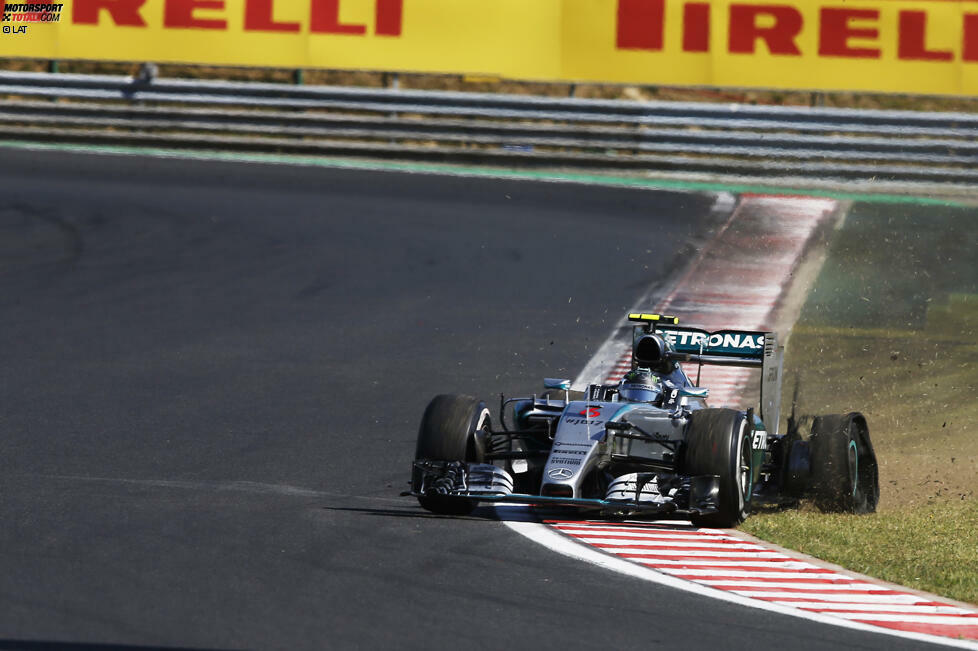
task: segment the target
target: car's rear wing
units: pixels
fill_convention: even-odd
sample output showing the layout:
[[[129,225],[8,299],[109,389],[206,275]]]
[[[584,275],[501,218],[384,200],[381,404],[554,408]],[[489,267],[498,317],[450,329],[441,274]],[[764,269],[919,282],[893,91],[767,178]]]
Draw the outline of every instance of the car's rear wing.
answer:
[[[776,332],[769,332],[727,329],[711,332],[698,328],[678,326],[678,317],[652,314],[634,313],[629,315],[629,320],[633,322],[633,344],[646,334],[658,333],[673,347],[668,356],[675,361],[711,365],[752,367],[761,369],[761,397],[760,414],[769,434],[778,434],[780,415],[782,374],[784,347],[778,344]]]

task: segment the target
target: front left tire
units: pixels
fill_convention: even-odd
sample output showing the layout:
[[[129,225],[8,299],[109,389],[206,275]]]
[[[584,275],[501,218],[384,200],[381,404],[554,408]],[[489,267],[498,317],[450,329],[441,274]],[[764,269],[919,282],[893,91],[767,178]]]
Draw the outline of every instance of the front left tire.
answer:
[[[447,394],[435,396],[428,405],[423,415],[418,435],[415,458],[438,461],[458,461],[482,464],[485,452],[478,433],[490,428],[490,413],[485,403],[471,396]],[[422,507],[431,512],[444,515],[467,515],[477,507],[477,500],[437,495],[418,497]]]

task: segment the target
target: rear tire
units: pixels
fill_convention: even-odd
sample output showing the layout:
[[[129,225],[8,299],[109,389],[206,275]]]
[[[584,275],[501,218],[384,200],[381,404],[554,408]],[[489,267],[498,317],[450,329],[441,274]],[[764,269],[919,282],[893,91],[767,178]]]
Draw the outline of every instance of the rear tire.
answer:
[[[485,403],[471,396],[443,394],[435,397],[429,404],[424,413],[419,430],[415,459],[482,463],[484,459],[484,449],[476,435],[477,431],[488,428],[490,424],[490,415]],[[434,513],[446,515],[466,515],[472,512],[478,504],[477,500],[442,496],[423,496],[418,498],[422,507]]]
[[[691,476],[702,475],[719,475],[718,513],[691,517],[693,525],[725,528],[734,527],[743,521],[749,514],[753,487],[753,467],[751,441],[752,430],[745,415],[737,410],[721,408],[709,408],[692,411],[687,431],[684,473]]]
[[[855,412],[844,415],[839,414],[816,417],[812,425],[810,441],[812,484],[812,494],[816,505],[822,512],[844,512],[862,514],[875,512],[879,498],[878,467],[865,420],[861,414]]]

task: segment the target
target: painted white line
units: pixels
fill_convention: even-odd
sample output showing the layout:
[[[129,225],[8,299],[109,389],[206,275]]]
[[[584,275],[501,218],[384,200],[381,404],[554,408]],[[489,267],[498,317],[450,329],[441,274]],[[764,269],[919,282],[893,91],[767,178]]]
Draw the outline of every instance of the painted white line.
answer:
[[[770,551],[761,545],[746,543],[703,541],[687,541],[663,540],[647,536],[632,534],[619,536],[603,534],[594,535],[573,535],[572,537],[580,539],[589,544],[599,545],[627,541],[634,543],[641,543],[647,546],[660,547],[664,549],[688,548],[702,550],[730,551],[737,550]]]
[[[839,574],[833,574],[798,572],[769,572],[764,573],[745,571],[724,571],[669,568],[664,568],[662,571],[677,575],[689,577],[730,577],[734,580],[745,579],[751,579],[768,581],[773,583],[779,580],[792,580],[804,585],[822,585],[827,584],[850,585],[854,582],[852,578]],[[722,579],[717,578],[712,582],[721,583]]]
[[[869,613],[832,613],[832,616],[851,620],[933,624],[947,626],[978,626],[978,617],[972,616],[917,615]]]
[[[702,551],[698,553],[692,551],[680,549],[665,549],[657,550],[653,553],[643,548],[632,547],[624,549],[616,547],[610,549],[603,545],[593,545],[615,555],[619,552],[623,553],[630,549],[637,550],[633,553],[628,553],[628,557],[639,558],[653,558],[659,555],[666,556],[674,556],[684,558],[698,558],[755,559],[762,558],[789,559],[790,557],[781,553],[764,551],[753,553],[749,555],[739,552],[713,551]]]
[[[596,520],[568,520],[546,519],[543,523],[553,526],[598,527],[613,527],[618,525],[655,531],[692,533],[698,535],[731,535],[730,531],[722,529],[697,528],[692,525],[691,521],[682,519],[670,520],[612,521],[606,519]]]
[[[733,592],[747,596],[756,597],[779,602],[801,598],[805,600],[812,600],[841,603],[905,604],[910,605],[927,602],[926,600],[907,594],[876,595],[872,594],[843,594],[826,592],[807,592],[803,593],[785,592],[767,592],[744,590],[733,590]]]
[[[790,591],[795,589],[806,592],[832,592],[836,591],[848,593],[854,592],[878,595],[899,595],[905,597],[910,597],[918,601],[926,601],[923,597],[883,587],[874,583],[856,581],[849,584],[800,584],[796,582],[768,582],[746,579],[702,579],[698,581],[704,585],[719,586],[725,586],[732,590],[745,589],[752,589],[758,592],[777,591],[781,590]]]
[[[817,609],[823,612],[871,612],[875,611],[902,612],[922,614],[971,614],[970,611],[950,606],[883,604],[849,603],[833,603],[829,604],[822,602],[815,601],[811,602],[777,602],[799,608]]]
[[[592,534],[567,533],[570,537],[579,539],[588,544],[615,546],[628,546],[641,545],[648,549],[660,548],[694,548],[725,550],[745,550],[774,551],[767,547],[753,542],[731,537],[718,539],[714,537],[699,539],[645,535],[634,533],[624,533],[620,535],[606,532],[597,532]]]
[[[765,566],[772,563],[793,560],[790,556],[781,554],[767,550],[753,551],[734,551],[730,552],[713,550],[696,549],[692,550],[678,549],[659,549],[633,546],[625,547],[602,545],[593,545],[608,553],[626,558],[655,560],[669,556],[676,557],[670,560],[687,559],[694,563],[710,565],[717,561],[728,561],[735,564],[741,562],[765,562]]]
[[[707,544],[718,544],[745,543],[744,539],[734,536],[712,535],[704,536],[693,533],[647,530],[624,527],[619,529],[600,527],[581,528],[561,526],[554,526],[554,528],[573,537],[584,536],[594,536],[598,537],[605,535],[616,537],[620,535],[640,537],[655,541],[697,542]]]
[[[685,530],[676,528],[675,524],[660,526],[644,526],[637,524],[630,524],[626,523],[618,524],[606,521],[598,522],[563,523],[550,521],[545,522],[557,529],[570,532],[579,531],[630,531],[660,535],[693,537],[698,538],[711,538],[741,539],[720,530],[713,531],[701,530]]]
[[[653,562],[642,561],[644,565],[651,567],[666,567],[677,566],[694,568],[699,567],[707,567],[721,569],[725,567],[755,567],[761,569],[771,568],[776,569],[823,569],[816,566],[799,561],[790,560],[784,561],[752,561],[746,560],[738,561],[716,560],[696,560],[690,559],[672,560],[658,559]],[[636,558],[636,556],[629,555],[628,558]],[[636,555],[640,557],[644,555]]]
[[[676,556],[680,558],[692,558],[696,559],[711,558],[739,559],[744,560],[763,558],[774,558],[787,560],[792,557],[776,552],[757,552],[749,555],[741,552],[693,551],[682,549],[661,549],[654,552],[639,551],[618,553],[619,549],[609,550],[608,552],[624,558],[656,558],[660,556]],[[594,547],[602,548],[601,544]]]
[[[594,539],[581,539],[581,542],[605,549],[611,553],[642,552],[654,555],[662,551],[677,551],[709,557],[721,555],[732,555],[750,558],[756,553],[783,553],[763,547],[738,547],[731,544],[700,544],[665,540],[661,541],[650,539],[620,538],[610,537]]]

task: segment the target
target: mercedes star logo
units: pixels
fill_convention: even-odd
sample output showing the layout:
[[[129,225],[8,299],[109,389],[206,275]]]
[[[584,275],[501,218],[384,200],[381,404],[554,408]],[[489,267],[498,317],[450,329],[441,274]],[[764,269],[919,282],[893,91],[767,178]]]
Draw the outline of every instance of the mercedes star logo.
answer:
[[[566,468],[556,468],[551,470],[550,470],[548,474],[550,478],[555,479],[568,479],[573,475],[572,471]]]

